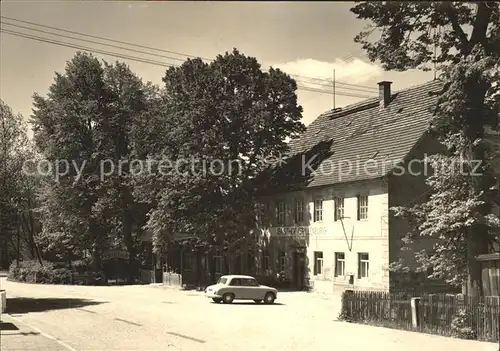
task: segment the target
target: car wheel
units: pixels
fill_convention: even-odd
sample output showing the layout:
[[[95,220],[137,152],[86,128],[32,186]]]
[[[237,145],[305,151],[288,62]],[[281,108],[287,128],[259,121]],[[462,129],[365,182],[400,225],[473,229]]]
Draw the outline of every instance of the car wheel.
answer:
[[[228,293],[223,295],[223,303],[227,304],[231,304],[232,303],[234,299],[234,295],[230,293]]]
[[[212,298],[212,299],[215,303],[219,303],[223,300],[220,298]]]
[[[274,303],[275,299],[275,297],[274,293],[270,292],[266,293],[266,294],[264,298],[264,301],[266,304],[270,304]]]
[[[260,303],[263,301],[260,299],[255,299],[255,301],[254,299],[255,303],[259,304]]]

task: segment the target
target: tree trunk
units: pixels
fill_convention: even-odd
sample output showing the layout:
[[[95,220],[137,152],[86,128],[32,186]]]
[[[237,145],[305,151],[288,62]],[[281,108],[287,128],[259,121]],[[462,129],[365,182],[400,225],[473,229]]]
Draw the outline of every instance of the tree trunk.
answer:
[[[122,224],[123,222],[123,232],[125,245],[129,256],[128,258],[127,281],[128,284],[132,284],[134,279],[135,263],[135,258],[136,252],[132,234],[132,226],[131,219],[127,212],[129,211],[124,211],[123,219]],[[153,262],[153,267],[155,266],[155,262]]]
[[[94,243],[92,249],[92,260],[94,268],[94,272],[99,276],[103,275],[102,274],[102,263],[101,254],[99,249],[97,243]]]
[[[125,244],[127,251],[129,255],[128,259],[127,282],[128,284],[132,284],[134,279],[135,266],[136,258],[136,251],[135,244],[133,238],[133,219],[132,214],[130,211],[130,204],[134,202],[129,188],[125,186],[121,186],[122,223],[124,244]]]
[[[475,172],[479,174],[470,174],[472,190],[474,194],[478,196],[485,203],[475,210],[481,215],[485,216],[491,213],[492,207],[490,196],[491,192],[490,188],[494,185],[494,178],[490,177],[484,161],[486,157],[484,143],[475,144],[475,141],[484,139],[485,118],[485,107],[484,105],[486,93],[489,85],[482,81],[470,81],[467,87],[467,104],[469,108],[467,112],[465,131],[465,135],[468,141],[468,149],[464,150],[465,157],[469,162],[470,167],[467,171],[472,171],[477,162],[482,162]],[[488,228],[481,223],[470,228],[466,234],[467,244],[467,268],[468,272],[467,285],[467,295],[473,297],[483,296],[482,275],[481,263],[476,258],[478,255],[487,253],[488,249]]]

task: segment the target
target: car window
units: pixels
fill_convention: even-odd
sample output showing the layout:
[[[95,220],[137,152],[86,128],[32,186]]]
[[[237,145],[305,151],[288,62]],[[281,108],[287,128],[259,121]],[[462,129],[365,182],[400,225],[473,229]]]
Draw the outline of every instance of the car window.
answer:
[[[217,284],[226,284],[227,280],[227,278],[222,278],[222,277],[218,280]]]
[[[254,279],[250,279],[248,278],[246,279],[242,279],[242,285],[247,286],[259,286],[258,282]]]
[[[237,278],[233,278],[230,283],[229,285],[232,286],[239,286],[243,285],[241,283],[241,279]]]

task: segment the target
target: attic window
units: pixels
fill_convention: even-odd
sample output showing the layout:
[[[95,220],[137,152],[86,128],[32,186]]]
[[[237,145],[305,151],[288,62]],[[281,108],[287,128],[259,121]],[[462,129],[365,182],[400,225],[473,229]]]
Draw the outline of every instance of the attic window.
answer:
[[[371,157],[370,159],[375,159],[375,158],[379,153],[379,151],[376,151]]]
[[[351,125],[353,121],[352,119],[348,121],[347,120],[346,127]]]
[[[403,111],[403,107],[402,107],[398,109],[397,113],[401,113]]]

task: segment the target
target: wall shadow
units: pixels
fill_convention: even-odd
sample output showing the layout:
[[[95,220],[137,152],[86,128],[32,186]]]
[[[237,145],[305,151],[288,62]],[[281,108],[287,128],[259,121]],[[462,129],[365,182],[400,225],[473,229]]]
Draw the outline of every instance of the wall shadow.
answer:
[[[54,310],[79,308],[106,303],[92,300],[73,298],[7,298],[7,313],[12,314],[20,314],[34,312],[42,312]]]
[[[314,173],[319,167],[323,161],[331,157],[333,153],[332,149],[333,141],[331,140],[319,142],[310,148],[298,153],[294,154],[284,162],[270,167],[262,172],[256,179],[256,183],[260,185],[260,195],[273,195],[277,193],[281,193],[299,190],[306,188],[313,179]]]

